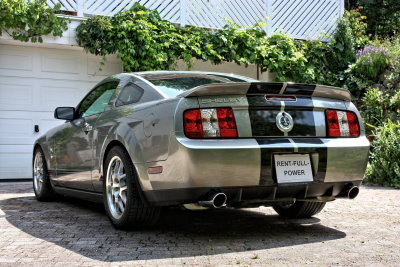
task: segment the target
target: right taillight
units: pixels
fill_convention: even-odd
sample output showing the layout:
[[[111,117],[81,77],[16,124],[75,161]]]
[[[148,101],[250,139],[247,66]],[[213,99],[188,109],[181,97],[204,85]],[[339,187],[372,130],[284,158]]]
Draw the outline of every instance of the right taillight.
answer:
[[[185,111],[183,117],[184,131],[186,136],[190,138],[233,138],[238,137],[235,118],[233,112],[231,108],[209,108],[205,109],[193,109]]]
[[[326,115],[327,129],[327,137],[358,137],[360,134],[360,129],[357,117],[355,113],[347,111],[329,110],[324,111]]]

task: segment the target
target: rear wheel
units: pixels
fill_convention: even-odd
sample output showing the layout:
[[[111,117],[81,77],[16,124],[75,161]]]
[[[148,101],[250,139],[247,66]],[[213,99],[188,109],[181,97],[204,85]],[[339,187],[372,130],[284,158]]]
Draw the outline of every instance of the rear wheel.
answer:
[[[293,204],[289,205],[279,205],[273,206],[274,210],[282,217],[287,218],[308,218],[320,212],[324,207],[326,203],[324,202],[316,202],[298,201]]]
[[[105,176],[103,184],[104,196],[104,203],[107,214],[114,226],[119,229],[137,229],[149,227],[155,224],[160,214],[159,208],[151,207],[144,203],[140,195],[140,189],[136,172],[128,154],[124,149],[118,146],[114,146],[108,153],[105,163],[104,172]]]
[[[51,185],[48,171],[43,151],[40,147],[37,147],[34,152],[33,165],[33,187],[35,195],[37,200],[42,201],[47,201],[53,199],[54,195],[53,189]]]

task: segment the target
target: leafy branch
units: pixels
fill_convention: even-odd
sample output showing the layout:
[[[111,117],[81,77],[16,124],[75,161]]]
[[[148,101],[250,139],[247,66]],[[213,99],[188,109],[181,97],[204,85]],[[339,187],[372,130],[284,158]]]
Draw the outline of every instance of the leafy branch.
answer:
[[[57,16],[56,14],[60,9],[60,4],[56,4],[53,8],[48,7],[45,0],[30,0],[26,1],[22,0],[0,0],[0,36],[3,31],[16,40],[27,42],[43,42],[42,36],[53,34],[51,35],[61,37],[63,32],[68,29],[68,20]]]
[[[255,64],[259,65],[263,71],[270,70],[276,73],[279,80],[287,80],[300,79],[301,69],[305,69],[306,59],[296,45],[294,40],[282,34],[277,34],[267,37],[264,30],[265,24],[259,23],[250,27],[243,29],[231,21],[223,29],[213,30],[190,26],[181,28],[176,26],[170,22],[161,19],[157,11],[147,9],[136,2],[131,9],[118,13],[115,17],[95,16],[90,18],[80,24],[77,29],[77,41],[86,51],[96,55],[104,56],[115,53],[122,60],[124,71],[163,70],[172,68],[177,60],[182,59],[190,66],[193,58],[217,64],[224,62],[233,62],[244,65]]]

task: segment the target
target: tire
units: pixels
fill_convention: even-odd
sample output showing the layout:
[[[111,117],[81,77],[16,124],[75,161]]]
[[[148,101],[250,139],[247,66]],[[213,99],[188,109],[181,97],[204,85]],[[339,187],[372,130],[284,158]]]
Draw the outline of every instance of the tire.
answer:
[[[43,151],[40,147],[37,147],[34,152],[33,161],[33,171],[32,175],[33,179],[33,187],[36,199],[40,201],[49,201],[54,199],[55,194],[51,184],[48,170]]]
[[[127,152],[121,146],[113,146],[107,155],[104,167],[103,192],[104,204],[106,212],[113,226],[118,229],[141,229],[153,226],[157,221],[160,215],[160,209],[145,204],[141,196],[139,181],[134,167]]]
[[[298,201],[293,204],[288,206],[284,206],[280,205],[273,206],[274,210],[282,217],[287,218],[309,218],[318,213],[323,209],[326,203],[324,202],[316,202]]]

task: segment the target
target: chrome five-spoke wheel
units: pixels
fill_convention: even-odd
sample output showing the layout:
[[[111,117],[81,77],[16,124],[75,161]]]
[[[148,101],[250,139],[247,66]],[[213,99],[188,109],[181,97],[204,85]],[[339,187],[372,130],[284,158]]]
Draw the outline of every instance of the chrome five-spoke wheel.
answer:
[[[114,156],[111,160],[108,166],[106,180],[106,194],[107,200],[111,215],[116,219],[121,218],[125,210],[127,201],[127,184],[126,173],[123,162],[119,156]]]
[[[140,187],[134,166],[128,153],[121,146],[115,146],[110,149],[105,161],[103,185],[104,201],[106,211],[113,225],[119,229],[138,229],[150,227],[155,224],[160,214],[160,210],[158,207],[154,207],[144,204],[140,195]]]
[[[33,177],[34,189],[38,194],[41,192],[44,180],[44,166],[41,152],[38,151],[35,156],[34,160],[33,169]]]
[[[42,149],[39,147],[37,147],[34,152],[33,157],[33,162],[32,166],[33,170],[33,187],[36,198],[40,201],[48,201],[53,199],[55,195],[54,194],[49,175],[44,155]]]

